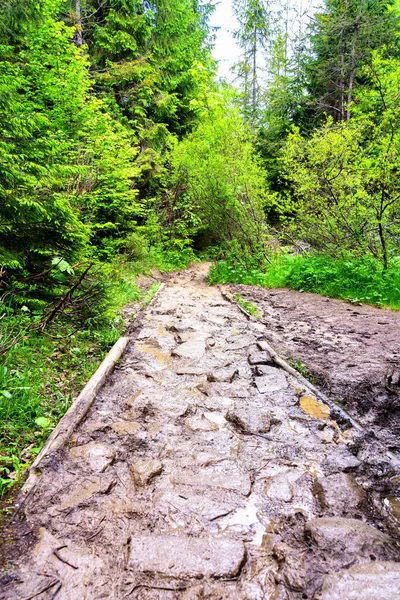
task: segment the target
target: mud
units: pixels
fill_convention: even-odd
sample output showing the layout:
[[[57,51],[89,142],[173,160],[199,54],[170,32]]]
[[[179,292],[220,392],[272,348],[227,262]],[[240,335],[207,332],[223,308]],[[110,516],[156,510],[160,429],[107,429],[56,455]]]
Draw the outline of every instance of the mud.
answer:
[[[38,598],[42,600],[158,599],[273,600],[339,599],[398,600],[400,554],[395,502],[399,475],[381,449],[350,429],[346,423],[339,423],[302,383],[272,363],[262,344],[269,332],[263,324],[247,320],[237,307],[224,300],[217,288],[206,287],[206,265],[173,277],[132,331],[132,344],[66,447],[44,459],[40,481],[21,506],[8,532],[16,537],[8,566],[0,582],[2,600]],[[372,479],[369,464],[379,465]]]
[[[277,351],[300,362],[324,389],[356,419],[392,450],[400,454],[400,311],[386,310],[368,306],[360,306],[312,294],[283,289],[268,290],[252,286],[231,286],[232,291],[255,303],[264,315],[262,320],[265,324],[268,332],[267,336]]]

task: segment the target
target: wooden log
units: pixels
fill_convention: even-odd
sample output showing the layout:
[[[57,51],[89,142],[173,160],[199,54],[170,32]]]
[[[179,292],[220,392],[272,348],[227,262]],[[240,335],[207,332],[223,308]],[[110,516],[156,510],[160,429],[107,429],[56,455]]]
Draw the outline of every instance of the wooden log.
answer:
[[[67,442],[74,430],[86,415],[93,403],[99,391],[121,357],[130,341],[130,337],[121,337],[114,345],[109,352],[77,398],[59,422],[48,438],[45,444],[32,464],[29,469],[29,475],[21,490],[22,495],[27,495],[31,490],[37,481],[40,475],[40,464],[45,456],[58,450]]]

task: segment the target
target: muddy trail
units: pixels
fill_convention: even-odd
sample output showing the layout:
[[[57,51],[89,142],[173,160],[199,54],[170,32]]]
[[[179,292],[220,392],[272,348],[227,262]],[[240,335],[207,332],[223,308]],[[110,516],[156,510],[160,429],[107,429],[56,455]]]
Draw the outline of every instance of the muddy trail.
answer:
[[[400,477],[383,446],[364,432],[358,432],[315,397],[299,379],[278,367],[266,349],[268,327],[248,318],[216,288],[206,287],[206,265],[175,275],[132,329],[129,347],[87,415],[63,448],[47,455],[41,464],[41,476],[31,492],[17,501],[21,504],[8,532],[15,539],[6,547],[10,560],[0,582],[0,599],[9,600],[179,599],[290,600],[394,600],[400,598],[400,551],[398,531],[396,491]]]
[[[268,339],[279,352],[300,362],[323,389],[365,427],[394,452],[400,455],[400,312],[359,305],[352,305],[342,301],[312,294],[285,289],[268,290],[252,286],[231,286],[232,293],[238,293],[255,304],[263,314],[262,322],[266,325]]]

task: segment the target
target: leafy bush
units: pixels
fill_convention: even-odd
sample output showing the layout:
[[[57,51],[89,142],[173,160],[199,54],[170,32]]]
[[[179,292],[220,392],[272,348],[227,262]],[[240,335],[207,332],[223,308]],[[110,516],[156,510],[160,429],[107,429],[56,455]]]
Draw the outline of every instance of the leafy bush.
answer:
[[[186,231],[186,238],[192,238],[198,233],[208,234],[214,244],[235,244],[239,254],[245,253],[262,262],[266,251],[265,242],[267,238],[264,209],[267,195],[264,173],[254,150],[252,134],[244,122],[236,105],[229,95],[221,96],[221,103],[205,113],[197,128],[176,146],[171,157],[173,169],[171,200],[173,213],[171,217],[175,235],[179,224],[182,233]]]

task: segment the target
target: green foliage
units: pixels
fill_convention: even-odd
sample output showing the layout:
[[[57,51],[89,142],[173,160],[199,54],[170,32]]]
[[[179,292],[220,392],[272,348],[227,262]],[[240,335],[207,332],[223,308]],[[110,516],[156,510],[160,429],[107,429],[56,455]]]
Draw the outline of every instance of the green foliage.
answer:
[[[311,51],[305,61],[305,66],[310,94],[308,101],[313,107],[313,113],[318,115],[330,114],[334,120],[349,120],[351,116],[351,106],[355,92],[359,92],[366,86],[362,71],[371,63],[373,52],[384,47],[386,57],[399,55],[399,40],[398,36],[399,14],[394,8],[395,2],[383,0],[326,0],[322,9],[317,12],[310,28]]]
[[[173,200],[165,208],[165,217],[175,237],[208,236],[213,244],[226,243],[239,254],[245,252],[261,262],[265,259],[265,243],[267,236],[263,212],[266,202],[266,190],[264,174],[253,148],[251,134],[241,118],[239,112],[231,98],[226,97],[224,103],[205,114],[196,130],[177,145],[172,154],[171,160],[174,170],[173,190],[169,197]]]
[[[350,123],[333,124],[329,118],[325,125],[314,132],[308,139],[301,136],[298,130],[290,135],[282,157],[282,165],[286,178],[293,184],[293,195],[280,207],[294,215],[291,224],[296,234],[316,248],[336,254],[340,250],[351,250],[360,255],[371,253],[387,268],[391,258],[398,253],[400,230],[399,212],[400,206],[400,186],[397,174],[400,168],[400,139],[399,135],[400,113],[396,84],[399,80],[400,72],[397,61],[382,61],[376,54],[371,69],[372,88],[359,102],[355,116]]]
[[[211,284],[224,283],[241,283],[269,288],[278,287],[288,287],[292,289],[316,293],[327,296],[345,299],[351,302],[372,304],[391,308],[400,309],[400,281],[399,258],[393,261],[393,265],[383,272],[382,265],[372,257],[364,257],[356,258],[348,253],[339,258],[333,258],[325,254],[294,255],[284,254],[278,254],[266,271],[261,271],[226,261],[218,261],[210,268],[209,279]]]
[[[13,339],[17,331],[21,334],[16,344],[7,352],[0,367],[0,497],[11,487],[20,480],[26,467],[39,451],[50,432],[97,367],[111,346],[119,337],[125,326],[121,313],[122,307],[128,303],[142,300],[142,294],[134,283],[134,268],[128,263],[113,263],[102,267],[102,276],[107,285],[94,307],[95,318],[88,318],[78,327],[73,314],[66,312],[43,331],[34,328],[41,315],[23,308],[11,311],[3,310],[1,317],[0,347]],[[143,300],[148,302],[155,290],[154,286]]]

